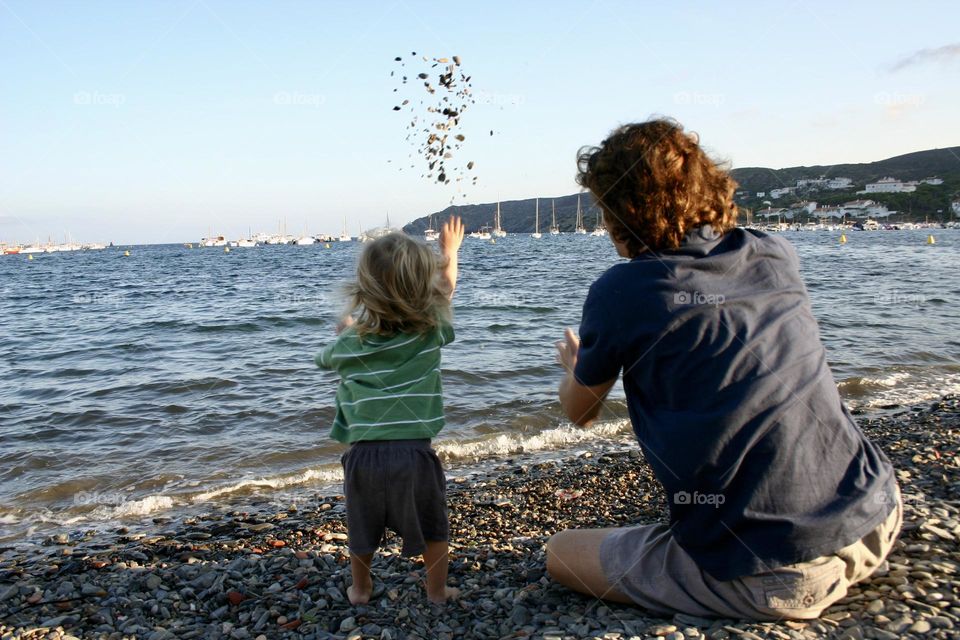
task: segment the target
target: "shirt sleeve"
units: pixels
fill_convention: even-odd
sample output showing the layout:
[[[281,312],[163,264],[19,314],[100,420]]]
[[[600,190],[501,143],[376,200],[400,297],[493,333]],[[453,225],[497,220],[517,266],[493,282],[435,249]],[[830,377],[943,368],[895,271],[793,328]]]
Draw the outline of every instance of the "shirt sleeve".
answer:
[[[440,335],[440,347],[444,346],[454,341],[455,337],[455,333],[452,324],[444,322],[439,325]]]
[[[317,366],[324,369],[332,369],[332,354],[335,343],[331,343],[325,347],[315,355],[314,361]]]
[[[625,339],[615,329],[614,318],[609,309],[604,293],[600,290],[599,283],[595,283],[591,287],[584,305],[579,333],[581,341],[576,365],[574,369],[574,376],[577,382],[585,386],[593,386],[605,383],[617,378],[622,367],[620,343],[617,341]]]

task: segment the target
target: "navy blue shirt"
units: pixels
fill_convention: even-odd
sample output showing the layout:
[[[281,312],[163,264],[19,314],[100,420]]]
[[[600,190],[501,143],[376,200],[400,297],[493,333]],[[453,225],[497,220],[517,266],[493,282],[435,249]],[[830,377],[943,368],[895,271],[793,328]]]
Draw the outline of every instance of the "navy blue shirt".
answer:
[[[591,386],[611,381],[621,373],[633,428],[648,461],[667,494],[673,536],[705,572],[723,581],[830,554],[862,538],[884,520],[894,506],[895,482],[892,467],[883,453],[863,435],[842,403],[828,364],[793,247],[784,239],[738,228],[720,236],[708,226],[692,231],[679,249],[645,254],[610,268],[592,285],[583,308],[579,357],[574,373],[579,383]]]

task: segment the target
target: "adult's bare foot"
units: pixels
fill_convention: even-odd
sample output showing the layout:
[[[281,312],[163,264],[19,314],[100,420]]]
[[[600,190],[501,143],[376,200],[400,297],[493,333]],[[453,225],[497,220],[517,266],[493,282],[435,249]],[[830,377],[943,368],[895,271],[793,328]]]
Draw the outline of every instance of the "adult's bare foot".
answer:
[[[350,603],[355,606],[366,605],[370,599],[372,591],[372,584],[365,589],[358,588],[357,586],[353,585],[347,588],[347,593]]]
[[[433,594],[428,593],[428,598],[431,603],[437,605],[442,605],[451,600],[457,600],[460,594],[460,589],[453,587],[445,587],[443,593],[436,596]]]

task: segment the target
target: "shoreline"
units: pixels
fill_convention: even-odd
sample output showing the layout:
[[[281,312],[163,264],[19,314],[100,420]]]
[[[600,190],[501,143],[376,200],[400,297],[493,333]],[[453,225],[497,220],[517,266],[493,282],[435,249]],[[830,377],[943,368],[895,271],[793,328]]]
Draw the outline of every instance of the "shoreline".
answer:
[[[887,564],[816,621],[767,623],[652,616],[641,609],[597,601],[564,589],[545,576],[543,545],[550,534],[567,527],[601,527],[653,522],[666,518],[666,499],[636,445],[627,449],[615,442],[585,443],[546,462],[535,453],[487,463],[484,471],[464,478],[447,473],[451,531],[450,583],[462,589],[461,599],[440,612],[428,606],[422,590],[422,561],[401,558],[395,537],[374,560],[375,592],[368,607],[351,607],[344,596],[348,570],[342,496],[315,494],[292,509],[266,508],[262,511],[216,511],[177,523],[162,519],[149,531],[57,537],[32,552],[5,549],[0,555],[0,638],[41,638],[58,629],[62,638],[305,638],[610,638],[650,637],[731,639],[840,637],[891,640],[908,635],[950,638],[960,634],[960,398],[949,397],[881,415],[860,415],[857,422],[893,461],[905,499],[904,528]]]

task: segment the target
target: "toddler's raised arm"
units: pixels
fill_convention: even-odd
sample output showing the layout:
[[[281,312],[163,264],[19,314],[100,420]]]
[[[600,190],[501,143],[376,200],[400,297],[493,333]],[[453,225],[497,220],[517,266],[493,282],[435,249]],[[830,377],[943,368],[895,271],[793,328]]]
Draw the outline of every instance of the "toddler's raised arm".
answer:
[[[453,299],[458,273],[458,252],[464,237],[464,227],[460,216],[452,216],[443,224],[439,241],[442,255],[446,258],[441,277],[444,285],[448,292],[448,298]]]

